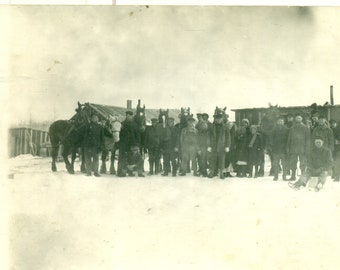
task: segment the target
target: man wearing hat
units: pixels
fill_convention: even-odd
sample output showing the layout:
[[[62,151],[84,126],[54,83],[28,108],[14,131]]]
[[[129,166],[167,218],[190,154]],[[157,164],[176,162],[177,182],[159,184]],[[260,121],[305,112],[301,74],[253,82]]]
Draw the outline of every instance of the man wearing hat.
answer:
[[[335,180],[333,181],[339,181],[340,175],[340,127],[337,123],[336,120],[330,120],[330,125],[333,132],[334,138],[334,145],[333,156],[334,162],[332,178]]]
[[[219,173],[220,179],[224,179],[225,159],[226,154],[230,149],[230,133],[229,126],[225,124],[224,119],[224,115],[221,111],[214,114],[214,122],[211,129],[209,130],[208,145],[207,151],[211,154],[209,165],[209,173],[208,177],[211,178]]]
[[[119,136],[119,147],[118,170],[118,177],[122,177],[126,176],[127,168],[127,158],[132,146],[140,145],[140,138],[137,126],[136,125],[133,120],[133,112],[129,110],[130,111],[126,111],[126,118],[121,124],[121,128]]]
[[[86,175],[91,177],[91,170],[93,170],[95,176],[98,177],[101,175],[98,173],[99,161],[99,154],[104,148],[104,130],[102,126],[98,122],[98,117],[96,114],[92,114],[90,123],[85,126],[84,135],[84,140],[83,142],[85,158],[86,168]]]
[[[196,128],[195,127],[195,120],[193,117],[189,117],[187,121],[188,122],[187,127],[183,128],[181,132],[180,140],[181,150],[182,159],[181,166],[181,171],[180,176],[185,176],[191,160],[191,168],[193,169],[194,175],[194,176],[198,176],[197,171],[197,163],[196,161],[197,157],[198,145],[197,136],[198,132]]]
[[[273,158],[274,180],[273,178],[274,181],[278,180],[278,176],[280,168],[280,162],[281,162],[283,174],[283,180],[286,180],[287,171],[288,171],[287,163],[286,148],[288,137],[289,130],[284,124],[284,120],[281,116],[277,120],[276,124],[272,130],[269,142],[269,147],[271,150]]]
[[[291,128],[293,126],[294,122],[294,116],[291,114],[287,114],[287,123],[284,125],[288,128]]]
[[[150,128],[149,126],[146,131],[146,136],[145,140],[146,146],[148,152],[149,160],[149,175],[157,174],[159,173],[160,161],[160,139],[157,130],[158,119],[156,118],[152,118],[151,121],[152,124]]]
[[[307,126],[302,123],[303,118],[301,114],[296,114],[295,121],[294,125],[290,128],[287,143],[287,153],[289,161],[289,167],[292,171],[292,174],[290,180],[296,180],[296,175],[297,165],[298,159],[300,163],[300,168],[301,172],[305,171],[307,163],[307,157],[310,151],[310,132]]]
[[[326,181],[327,177],[331,172],[331,170],[333,163],[332,155],[330,149],[324,146],[323,145],[323,139],[320,135],[319,137],[315,137],[314,141],[314,145],[312,148],[308,161],[306,168],[303,172],[299,180],[294,183],[289,182],[289,186],[295,189],[299,189],[301,186],[305,186],[311,177],[318,177],[318,182],[315,188],[315,191],[319,191],[322,188]]]
[[[166,121],[166,125],[163,132],[162,131],[161,142],[161,152],[163,156],[164,172],[161,176],[168,176],[172,171],[172,176],[176,176],[178,164],[178,160],[179,138],[179,130],[174,124],[174,118],[170,117],[168,117]]]
[[[211,128],[211,124],[208,120],[209,116],[205,113],[203,113],[201,117],[197,119],[200,119],[196,125],[196,128],[198,132],[198,162],[199,174],[203,176],[203,177],[207,177],[208,161],[208,155],[207,153],[209,137],[209,131]]]

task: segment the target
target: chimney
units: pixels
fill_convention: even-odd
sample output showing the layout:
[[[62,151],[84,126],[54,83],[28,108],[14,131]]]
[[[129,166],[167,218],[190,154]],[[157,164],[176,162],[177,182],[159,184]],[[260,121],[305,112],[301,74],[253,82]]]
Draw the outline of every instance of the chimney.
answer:
[[[333,107],[334,103],[333,90],[333,85],[331,85],[330,88],[330,103]]]
[[[130,110],[132,109],[132,100],[127,100],[127,109]]]

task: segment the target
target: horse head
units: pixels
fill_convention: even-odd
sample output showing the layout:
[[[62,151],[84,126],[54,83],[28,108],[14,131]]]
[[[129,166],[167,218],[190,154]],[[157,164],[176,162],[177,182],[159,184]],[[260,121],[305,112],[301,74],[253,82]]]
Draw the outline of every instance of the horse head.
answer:
[[[74,110],[76,111],[76,115],[73,118],[75,126],[78,127],[82,126],[90,122],[90,116],[89,116],[87,111],[86,108],[87,107],[86,104],[80,104],[78,101],[78,107]]]
[[[141,105],[141,103],[139,99],[138,102],[136,109],[136,113],[134,117],[134,120],[138,127],[141,131],[144,131],[146,123],[145,110],[145,106],[144,104],[142,108]]]
[[[167,120],[169,117],[169,109],[165,110],[160,109],[159,112],[159,123],[161,123],[163,127],[164,128],[165,128]]]
[[[181,112],[179,116],[180,124],[181,128],[183,128],[187,126],[187,120],[191,117],[193,117],[193,114],[190,113],[190,107],[184,107],[186,108],[181,107]]]
[[[214,113],[214,115],[221,115],[222,113],[223,117],[223,121],[226,122],[227,122],[228,118],[229,115],[226,112],[227,107],[221,108],[217,106],[216,107]]]

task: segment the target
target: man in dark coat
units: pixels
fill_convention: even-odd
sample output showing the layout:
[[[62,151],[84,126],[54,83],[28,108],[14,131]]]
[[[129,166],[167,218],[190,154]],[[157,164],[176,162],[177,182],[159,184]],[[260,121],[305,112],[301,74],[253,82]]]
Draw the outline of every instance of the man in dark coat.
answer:
[[[170,117],[167,120],[167,130],[166,134],[161,142],[164,166],[164,172],[161,176],[168,176],[168,175],[172,170],[172,176],[176,176],[178,165],[178,160],[179,138],[179,130],[174,124],[174,118]]]
[[[325,117],[323,116],[319,116],[318,123],[318,125],[313,129],[312,134],[312,141],[314,141],[316,137],[320,137],[323,139],[323,143],[324,147],[329,148],[333,153],[334,147],[334,137],[333,132],[331,128],[327,126]]]
[[[253,171],[255,167],[255,171],[254,178],[257,178],[259,173],[259,168],[263,158],[264,148],[264,144],[262,134],[258,132],[258,128],[255,124],[250,127],[250,132],[248,148],[249,155],[248,162],[249,173],[248,177],[251,178],[253,175]]]
[[[126,114],[126,118],[122,123],[120,132],[119,136],[120,140],[119,147],[118,170],[118,176],[120,177],[124,177],[126,176],[127,168],[127,158],[132,146],[140,146],[140,137],[138,128],[134,122],[133,119],[133,112],[131,111],[127,111]]]
[[[288,137],[289,129],[284,125],[284,121],[282,117],[281,117],[277,120],[277,124],[274,127],[271,133],[271,136],[269,144],[273,155],[274,179],[274,181],[278,180],[278,176],[280,168],[280,163],[281,161],[283,176],[283,180],[286,180],[287,170],[288,170],[287,165],[287,157],[286,148]]]
[[[305,186],[311,177],[319,177],[318,182],[315,188],[316,191],[318,191],[322,188],[326,181],[327,177],[331,172],[332,164],[333,166],[333,161],[331,152],[329,148],[323,146],[323,137],[316,137],[314,143],[314,147],[312,147],[311,153],[308,159],[306,170],[302,174],[299,180],[294,183],[290,184],[290,188],[291,187],[298,190],[301,186]]]
[[[145,142],[148,153],[149,159],[149,175],[157,174],[159,173],[160,161],[160,138],[158,133],[157,130],[158,119],[156,118],[152,118],[151,120],[152,126],[147,128]]]
[[[204,113],[196,125],[196,129],[198,130],[198,145],[199,149],[198,152],[198,156],[199,174],[203,176],[203,177],[207,177],[208,161],[208,153],[207,153],[209,137],[209,129],[211,126],[208,121],[209,115],[205,113]]]
[[[85,157],[86,169],[86,175],[91,177],[91,170],[93,170],[95,176],[98,177],[101,175],[98,173],[99,161],[99,154],[104,148],[104,130],[102,126],[98,122],[98,117],[95,113],[91,117],[91,122],[84,127],[84,139],[83,144]]]
[[[229,127],[224,121],[224,116],[222,112],[214,115],[214,122],[211,129],[209,130],[208,145],[208,151],[211,155],[209,166],[209,173],[208,177],[211,178],[215,175],[219,174],[220,179],[224,179],[225,159],[226,154],[230,149],[230,132]]]
[[[298,113],[295,118],[295,124],[290,128],[287,143],[287,151],[290,167],[292,174],[290,180],[296,180],[296,176],[297,164],[299,158],[301,172],[304,172],[307,164],[307,157],[309,153],[310,149],[310,132],[308,128],[302,123],[302,116]]]

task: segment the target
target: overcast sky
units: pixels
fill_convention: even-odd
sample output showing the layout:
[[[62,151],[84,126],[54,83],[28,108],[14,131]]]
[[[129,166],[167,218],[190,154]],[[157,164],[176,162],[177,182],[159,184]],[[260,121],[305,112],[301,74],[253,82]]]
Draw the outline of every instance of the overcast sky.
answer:
[[[8,8],[10,15],[10,61],[8,77],[1,77],[1,84],[9,87],[11,122],[25,121],[31,118],[35,120],[51,120],[71,118],[78,101],[121,106],[126,106],[126,99],[132,99],[134,107],[139,99],[149,108],[178,108],[189,105],[194,112],[207,112],[212,115],[215,105],[231,108],[256,107],[267,107],[269,102],[283,106],[297,105],[322,104],[329,100],[329,85],[334,84],[335,103],[340,103],[340,8],[236,7],[128,7],[96,6],[92,7],[68,6],[22,6]]]

